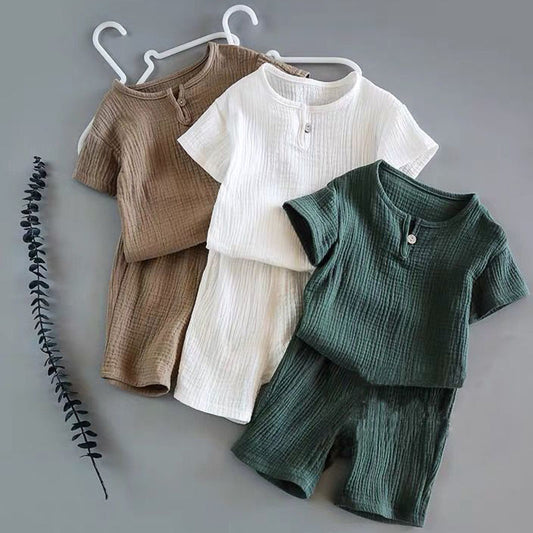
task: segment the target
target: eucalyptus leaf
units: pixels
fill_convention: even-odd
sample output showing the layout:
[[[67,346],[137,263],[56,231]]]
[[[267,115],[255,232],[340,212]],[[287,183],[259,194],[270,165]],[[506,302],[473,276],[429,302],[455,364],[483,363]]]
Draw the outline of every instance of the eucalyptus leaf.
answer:
[[[86,441],[88,442],[83,442],[78,444],[77,446],[80,448],[84,449],[88,449],[95,448],[97,445],[97,443],[93,441]]]
[[[65,412],[69,409],[76,406],[77,405],[81,405],[82,402],[80,400],[76,399],[74,400],[73,400],[65,402],[63,410]]]
[[[41,280],[37,279],[30,282],[29,287],[31,289],[32,289],[36,287],[42,287],[46,289],[50,288],[49,287],[49,285],[45,282]]]
[[[91,426],[91,423],[89,421],[83,420],[72,425],[71,430],[74,431],[78,429],[89,427]]]

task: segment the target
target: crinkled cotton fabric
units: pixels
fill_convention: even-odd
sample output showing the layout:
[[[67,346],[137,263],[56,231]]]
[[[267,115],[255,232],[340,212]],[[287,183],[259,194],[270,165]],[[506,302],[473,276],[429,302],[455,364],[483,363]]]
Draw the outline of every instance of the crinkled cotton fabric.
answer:
[[[101,375],[117,386],[148,396],[156,396],[168,392],[177,372],[184,337],[207,256],[205,242],[209,221],[219,186],[176,142],[176,137],[186,131],[218,96],[233,83],[271,59],[257,52],[242,47],[209,43],[205,55],[198,63],[162,79],[128,87],[116,81],[101,103],[79,157],[74,177],[89,187],[116,197],[121,219],[122,232],[114,263],[108,299],[107,338]],[[307,75],[304,71],[276,62],[277,66],[299,75]]]
[[[233,447],[234,454],[270,482],[292,495],[302,498],[311,497],[324,469],[341,457],[347,460],[347,473],[336,491],[335,504],[346,510],[374,520],[416,526],[424,525],[432,487],[440,464],[448,431],[449,420],[456,393],[455,389],[440,388],[375,386],[368,383],[355,372],[339,367],[294,336],[272,381],[261,390],[251,423]]]
[[[412,176],[416,176],[437,150],[437,145],[418,125],[405,106],[389,93],[355,72],[336,82],[325,82],[295,77],[265,63],[255,72],[239,81],[217,99],[191,128],[179,138],[179,143],[221,185],[208,231],[207,248],[232,257],[255,260],[297,271],[310,271],[312,267],[282,208],[284,202],[319,190],[332,179],[354,168],[382,158]]]
[[[504,230],[493,219],[474,193],[456,194],[442,191],[416,181],[383,161],[377,161],[338,178],[316,193],[288,202],[285,208],[310,260],[317,268],[305,289],[303,315],[296,332],[298,337],[337,364],[359,373],[372,384],[460,388],[466,377],[469,323],[482,319],[527,295],[529,291],[510,251]]]
[[[302,274],[309,274],[313,268],[282,207],[285,201],[316,191],[344,172],[383,156],[414,177],[437,150],[437,145],[418,125],[405,106],[389,93],[354,72],[339,81],[327,82],[298,78],[264,65],[255,72],[239,81],[221,96],[178,141],[183,147],[220,185],[207,240],[210,258],[202,279],[202,284],[185,338],[175,396],[194,408],[248,423],[252,412],[258,385],[269,378],[263,371],[265,364],[274,369],[279,361],[281,347],[286,346],[292,329],[299,320],[303,293]],[[291,314],[288,328],[269,328]],[[262,306],[260,321],[249,322],[258,313],[257,306]],[[285,287],[274,291],[269,287]],[[226,300],[221,308],[220,297]]]
[[[209,253],[207,264],[198,292],[197,300],[191,319],[191,326],[187,331],[175,394],[176,399],[194,408],[227,418],[239,423],[247,423],[251,417],[256,396],[261,386],[270,380],[282,357],[301,313],[301,294],[310,276],[308,272],[296,272],[254,261],[237,259],[216,253]]]

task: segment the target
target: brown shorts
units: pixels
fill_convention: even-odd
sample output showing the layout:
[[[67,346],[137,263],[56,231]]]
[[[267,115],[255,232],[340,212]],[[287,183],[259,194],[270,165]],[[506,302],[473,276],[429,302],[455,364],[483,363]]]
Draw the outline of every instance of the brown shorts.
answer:
[[[132,263],[125,262],[122,239],[118,245],[110,281],[108,298],[106,343],[101,375],[118,387],[148,396],[159,396],[167,393],[176,377],[184,338],[207,257],[207,251],[204,244],[158,258]]]

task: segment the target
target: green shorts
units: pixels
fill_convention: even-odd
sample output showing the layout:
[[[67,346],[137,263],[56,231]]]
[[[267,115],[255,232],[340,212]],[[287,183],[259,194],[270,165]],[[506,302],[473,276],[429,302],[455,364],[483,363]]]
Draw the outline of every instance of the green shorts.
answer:
[[[368,384],[355,373],[337,366],[297,338],[293,338],[279,367],[270,383],[263,388],[257,401],[253,417],[244,434],[233,447],[234,454],[268,480],[289,493],[302,498],[310,497],[324,469],[338,456],[349,457],[349,472],[335,503],[346,510],[377,520],[419,526],[423,525],[432,484],[439,466],[448,428],[448,423],[456,389],[378,386]]]

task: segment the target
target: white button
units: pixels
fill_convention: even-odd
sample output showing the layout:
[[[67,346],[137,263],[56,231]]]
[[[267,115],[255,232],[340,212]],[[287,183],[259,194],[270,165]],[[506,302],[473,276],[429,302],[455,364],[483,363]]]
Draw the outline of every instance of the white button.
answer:
[[[310,124],[309,122],[305,124],[304,129],[305,133],[310,133],[311,129],[311,122]]]
[[[407,237],[407,242],[411,245],[415,244],[417,241],[417,237],[413,234],[409,234]]]

